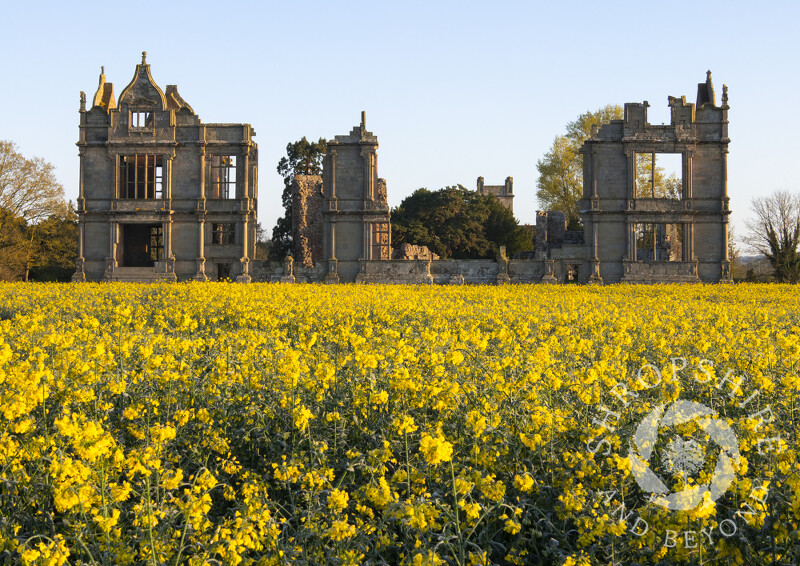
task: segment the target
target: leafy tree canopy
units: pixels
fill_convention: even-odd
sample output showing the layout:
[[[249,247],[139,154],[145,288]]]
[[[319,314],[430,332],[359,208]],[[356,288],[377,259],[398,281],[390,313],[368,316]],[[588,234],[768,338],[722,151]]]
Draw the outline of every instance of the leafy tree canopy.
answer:
[[[565,135],[556,136],[550,149],[543,158],[537,161],[537,169],[540,175],[537,184],[537,197],[540,207],[544,210],[556,210],[566,213],[571,230],[580,224],[578,204],[583,192],[583,167],[580,148],[591,133],[592,126],[605,124],[614,119],[622,119],[624,110],[618,105],[607,105],[594,112],[587,111],[578,116],[576,120],[567,124]]]
[[[539,178],[537,182],[537,198],[542,209],[562,211],[566,214],[570,229],[576,229],[580,224],[578,204],[583,192],[583,163],[580,150],[583,144],[591,135],[592,126],[600,126],[614,120],[623,118],[623,108],[618,105],[607,105],[597,110],[584,112],[566,126],[566,134],[557,136],[548,152],[537,163]],[[681,180],[673,173],[668,173],[652,159],[652,154],[642,154],[637,156],[637,184],[642,198],[680,198],[681,190]]]
[[[533,246],[530,236],[521,228],[511,212],[492,195],[481,195],[457,184],[433,191],[421,187],[403,200],[399,206],[392,211],[392,240],[394,247],[406,243],[425,246],[443,258],[468,259],[494,257],[500,245],[506,245],[509,256],[519,251],[531,250]]]
[[[63,187],[56,179],[53,166],[40,157],[26,158],[17,151],[14,142],[0,140],[0,279],[6,280],[53,279],[68,280],[75,268],[74,260],[77,254],[77,220],[70,204],[65,200]]]

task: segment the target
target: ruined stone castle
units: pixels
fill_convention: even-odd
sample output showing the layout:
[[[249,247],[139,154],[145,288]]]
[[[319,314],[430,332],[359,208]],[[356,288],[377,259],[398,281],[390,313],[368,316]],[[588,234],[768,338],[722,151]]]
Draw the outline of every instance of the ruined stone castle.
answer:
[[[250,265],[255,253],[257,181],[257,146],[252,139],[255,133],[249,124],[204,124],[172,84],[163,91],[153,80],[143,52],[141,64],[137,65],[132,79],[115,101],[113,86],[102,72],[96,92],[87,110],[86,97],[81,93],[79,140],[80,171],[78,207],[79,225],[79,252],[74,280],[139,281],[216,280],[229,278],[244,282],[251,281]]]
[[[321,175],[297,175],[293,185],[293,255],[282,262],[254,262],[257,188],[257,147],[249,124],[204,124],[171,84],[164,92],[153,80],[144,53],[132,80],[117,99],[103,73],[89,109],[82,92],[80,114],[79,256],[74,280],[145,281],[207,280],[387,283],[583,283],[730,282],[728,247],[729,200],[727,193],[728,115],[727,87],[718,107],[710,74],[698,87],[696,104],[669,96],[670,125],[649,125],[646,102],[625,104],[624,118],[594,129],[582,148],[584,189],[579,205],[583,230],[568,231],[564,213],[537,211],[534,253],[522,259],[506,257],[503,248],[493,260],[443,260],[413,245],[393,251],[386,181],[378,177],[377,137],[367,129],[365,114],[349,134],[336,136],[328,144]],[[680,162],[680,175],[669,195],[656,192],[657,161],[665,156]],[[509,176],[503,185],[486,185],[480,176],[476,191],[492,195],[513,212],[513,179]]]

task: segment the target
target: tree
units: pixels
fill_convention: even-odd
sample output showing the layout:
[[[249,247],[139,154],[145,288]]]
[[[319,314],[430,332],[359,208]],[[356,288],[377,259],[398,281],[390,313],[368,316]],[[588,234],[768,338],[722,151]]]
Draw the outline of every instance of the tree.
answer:
[[[286,145],[287,155],[281,158],[277,167],[277,171],[284,179],[284,189],[282,195],[282,202],[285,212],[283,217],[279,218],[275,227],[273,228],[271,254],[275,259],[281,259],[292,250],[292,184],[296,175],[317,175],[322,173],[322,161],[327,148],[327,141],[322,137],[316,142],[309,142],[305,136],[301,140]]]
[[[72,211],[65,199],[63,187],[56,179],[53,165],[40,158],[26,158],[17,152],[15,144],[9,141],[0,141],[0,278],[9,280],[28,279],[32,267],[41,264],[44,250],[36,236],[49,226],[50,219],[67,219]],[[74,254],[70,259],[74,262]]]
[[[551,148],[542,159],[537,161],[537,168],[540,176],[537,182],[537,197],[540,207],[545,210],[557,210],[566,213],[570,229],[575,229],[580,222],[578,204],[583,192],[583,167],[580,149],[586,139],[590,136],[593,125],[601,125],[623,117],[623,108],[618,105],[608,105],[593,112],[588,111],[578,116],[576,120],[567,124],[565,135],[556,136]]]
[[[569,229],[577,229],[580,224],[578,205],[583,193],[583,163],[580,151],[583,144],[591,135],[592,126],[600,126],[614,120],[623,118],[623,108],[618,105],[607,105],[594,112],[588,111],[578,116],[576,120],[567,124],[565,135],[556,136],[550,150],[536,164],[540,175],[537,184],[537,198],[542,209],[563,211],[567,216]],[[668,174],[648,154],[640,154],[637,160],[637,186],[643,188],[642,197],[659,198],[680,198],[681,190],[681,181],[674,173]]]
[[[28,240],[31,244],[26,264],[26,280],[41,281],[70,281],[75,269],[75,260],[78,250],[78,218],[70,206],[65,217],[53,215],[41,222],[28,227]]]
[[[774,278],[777,282],[794,283],[800,282],[800,254],[797,247],[800,242],[800,195],[783,191],[776,191],[771,196],[754,198],[752,202],[753,218],[747,221],[748,234],[745,241],[750,247],[764,255],[772,266]]]
[[[405,243],[427,246],[432,252],[444,258],[468,259],[493,257],[500,245],[506,245],[508,254],[531,249],[533,242],[508,209],[493,196],[479,194],[458,185],[432,191],[422,187],[403,200],[399,206],[392,211],[392,241],[395,246]]]

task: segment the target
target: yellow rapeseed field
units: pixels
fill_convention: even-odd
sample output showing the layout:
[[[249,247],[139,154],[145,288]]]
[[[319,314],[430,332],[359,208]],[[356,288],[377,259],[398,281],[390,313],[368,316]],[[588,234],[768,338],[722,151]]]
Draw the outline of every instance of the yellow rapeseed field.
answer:
[[[797,429],[800,407],[800,294],[790,286],[537,286],[459,287],[341,286],[214,283],[161,285],[93,284],[70,285],[0,284],[0,563],[17,564],[619,564],[638,563],[753,564],[796,563],[800,558],[800,485]]]

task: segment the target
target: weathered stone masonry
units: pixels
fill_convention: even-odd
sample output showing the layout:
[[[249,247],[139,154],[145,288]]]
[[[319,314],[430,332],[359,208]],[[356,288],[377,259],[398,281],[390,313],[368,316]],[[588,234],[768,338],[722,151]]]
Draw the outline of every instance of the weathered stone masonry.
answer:
[[[584,192],[580,203],[583,231],[567,231],[565,214],[554,211],[537,211],[534,254],[529,259],[509,260],[501,253],[496,261],[442,260],[407,253],[390,260],[367,243],[375,240],[375,225],[388,226],[388,209],[385,205],[385,192],[376,199],[368,199],[378,171],[369,169],[376,160],[377,139],[361,125],[348,136],[338,136],[328,149],[323,186],[322,237],[327,260],[318,261],[303,239],[296,254],[308,268],[307,256],[314,256],[314,269],[305,269],[296,280],[319,281],[348,281],[384,283],[602,283],[711,282],[730,281],[727,235],[729,211],[727,189],[728,104],[727,88],[723,87],[722,105],[717,107],[710,72],[705,82],[698,85],[697,105],[686,102],[685,97],[667,99],[672,112],[670,125],[652,125],[647,122],[647,104],[626,103],[624,118],[594,130],[582,149],[584,164]],[[668,154],[680,157],[681,177],[677,194],[655,195],[656,157]],[[513,180],[509,176],[504,185],[488,186],[479,177],[476,191],[497,196],[509,209],[513,206]],[[641,180],[637,164],[642,159],[652,162],[651,187]],[[272,280],[280,280],[283,272],[267,266],[262,275]],[[297,197],[310,203],[307,190],[298,183]],[[303,226],[315,205],[306,205],[300,222]],[[319,184],[319,177],[305,183]]]
[[[389,260],[391,256],[390,216],[386,196],[385,181],[378,178],[377,155],[378,140],[374,134],[366,130],[365,113],[362,112],[361,124],[353,129],[349,135],[337,136],[329,143],[323,166],[323,252],[327,265],[326,282],[355,282],[359,273],[365,272],[365,263]]]
[[[647,102],[625,104],[624,119],[614,121],[593,132],[582,148],[584,159],[584,191],[580,206],[589,256],[584,263],[583,280],[608,283],[705,282],[730,281],[730,264],[728,254],[728,221],[730,213],[727,189],[728,109],[727,87],[723,85],[722,104],[716,107],[714,90],[709,70],[706,82],[698,85],[697,104],[686,103],[686,97],[668,97],[672,120],[669,125],[651,125],[647,123]],[[679,154],[682,166],[680,193],[672,198],[658,197],[637,183],[637,158],[655,159],[658,154]]]
[[[293,186],[293,219],[294,255],[281,262],[253,262],[255,251],[258,155],[249,124],[203,124],[173,84],[164,91],[153,81],[144,53],[132,80],[117,99],[103,72],[89,110],[82,92],[80,109],[79,253],[74,280],[138,281],[219,279],[315,282],[478,284],[525,283],[580,283],[730,282],[728,247],[729,198],[727,193],[728,105],[727,88],[723,86],[721,105],[717,106],[710,74],[698,87],[697,104],[686,103],[686,97],[668,97],[672,120],[668,126],[647,123],[647,103],[626,103],[624,117],[594,130],[582,148],[584,185],[580,208],[584,230],[568,232],[564,213],[537,211],[534,252],[525,259],[508,259],[501,248],[496,260],[443,260],[411,245],[393,256],[386,181],[378,177],[377,137],[366,129],[365,117],[348,135],[336,136],[328,145],[321,175],[296,176]],[[681,180],[656,195],[656,159],[670,155],[680,160]],[[496,195],[510,210],[513,206],[513,179],[509,176],[503,185],[486,185],[478,178],[477,192]]]
[[[133,79],[115,102],[112,83],[107,83],[103,72],[90,108],[86,110],[85,95],[81,92],[79,151],[80,171],[78,207],[79,223],[79,254],[74,280],[134,281],[231,279],[250,281],[250,264],[255,252],[257,193],[257,146],[252,140],[255,133],[249,124],[203,124],[172,84],[164,92],[153,80],[143,53],[141,65],[137,65]]]

